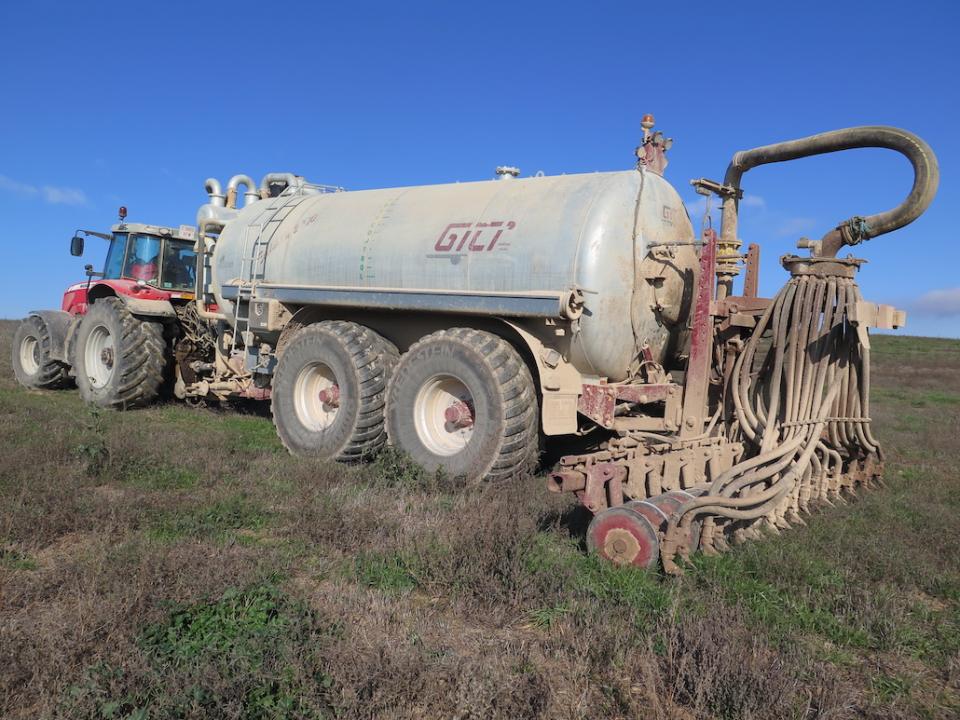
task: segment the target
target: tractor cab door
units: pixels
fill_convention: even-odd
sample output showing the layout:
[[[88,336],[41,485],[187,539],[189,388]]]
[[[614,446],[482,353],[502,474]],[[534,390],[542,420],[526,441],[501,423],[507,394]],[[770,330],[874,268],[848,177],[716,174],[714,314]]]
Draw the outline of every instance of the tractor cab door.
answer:
[[[167,290],[194,292],[196,279],[196,255],[193,242],[168,237],[164,239],[160,280],[160,289]]]

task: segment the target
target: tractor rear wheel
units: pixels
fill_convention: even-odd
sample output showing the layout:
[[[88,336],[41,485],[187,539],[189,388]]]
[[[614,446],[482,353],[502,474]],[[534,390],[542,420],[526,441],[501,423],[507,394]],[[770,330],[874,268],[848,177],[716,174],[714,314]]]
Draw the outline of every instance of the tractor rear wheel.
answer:
[[[69,366],[51,357],[52,340],[48,326],[39,316],[33,315],[22,321],[15,332],[13,343],[12,362],[15,376],[19,383],[27,388],[44,389],[55,389],[69,386],[71,382],[68,374]]]
[[[538,403],[533,381],[527,364],[507,341],[491,333],[465,328],[437,331],[421,339],[402,356],[387,393],[387,430],[391,442],[409,455],[413,461],[430,471],[440,469],[452,477],[462,477],[469,481],[507,479],[528,473],[534,468],[538,455]]]
[[[376,452],[385,444],[384,413],[386,387],[398,357],[397,347],[369,328],[347,321],[324,321],[299,329],[282,348],[272,383],[271,406],[277,432],[285,447],[295,454],[313,455],[345,461],[357,461]]]
[[[73,362],[77,385],[84,400],[102,407],[125,409],[146,405],[156,397],[163,381],[167,357],[167,349],[161,323],[141,319],[132,315],[119,298],[107,297],[94,302],[80,324],[74,345]]]

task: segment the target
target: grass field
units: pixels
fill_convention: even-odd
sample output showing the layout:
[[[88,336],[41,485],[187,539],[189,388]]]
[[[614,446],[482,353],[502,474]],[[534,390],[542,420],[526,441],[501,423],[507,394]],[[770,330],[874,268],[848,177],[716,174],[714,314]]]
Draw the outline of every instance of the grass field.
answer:
[[[335,718],[954,718],[960,711],[960,341],[875,337],[874,427],[887,452],[886,487],[816,513],[806,525],[712,559],[699,558],[680,580],[599,564],[581,549],[585,519],[570,499],[550,495],[539,478],[511,485],[465,487],[417,472],[389,454],[362,468],[291,458],[280,446],[268,417],[170,404],[127,414],[91,411],[74,392],[27,392],[14,384],[9,359],[13,322],[0,327],[0,718]]]

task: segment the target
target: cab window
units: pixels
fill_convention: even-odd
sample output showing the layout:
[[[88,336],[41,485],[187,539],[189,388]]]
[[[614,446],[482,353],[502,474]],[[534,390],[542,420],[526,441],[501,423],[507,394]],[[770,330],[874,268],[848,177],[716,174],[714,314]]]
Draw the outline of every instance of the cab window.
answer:
[[[114,233],[110,243],[104,268],[104,279],[117,279],[121,278],[128,235],[127,233]]]
[[[166,289],[191,290],[195,289],[196,257],[192,242],[168,239],[165,243],[161,276],[161,288]]]

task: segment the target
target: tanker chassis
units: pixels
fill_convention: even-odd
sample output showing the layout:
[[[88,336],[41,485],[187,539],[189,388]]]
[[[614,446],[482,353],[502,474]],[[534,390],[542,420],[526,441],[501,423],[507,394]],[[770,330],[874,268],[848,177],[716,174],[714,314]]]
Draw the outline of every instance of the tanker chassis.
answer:
[[[698,549],[711,554],[767,529],[787,527],[815,504],[872,482],[882,474],[882,450],[870,430],[869,327],[902,327],[905,313],[864,301],[854,278],[862,261],[838,251],[911,223],[935,196],[939,178],[935,155],[922,140],[903,130],[879,126],[839,130],[734,154],[723,181],[692,180],[696,191],[721,201],[721,230],[696,233],[678,193],[663,177],[669,141],[646,115],[635,168],[628,171],[520,178],[515,168],[498,168],[499,180],[352,192],[308,183],[298,176],[272,172],[258,186],[245,174],[232,177],[225,195],[216,179],[205,182],[210,201],[197,211],[196,286],[189,317],[203,321],[171,338],[175,392],[181,398],[269,397],[278,434],[290,452],[347,460],[364,459],[390,442],[426,468],[473,480],[502,480],[534,470],[544,437],[555,436],[579,452],[562,457],[547,479],[550,491],[574,493],[594,515],[586,537],[590,548],[613,562],[680,571],[677,560]],[[744,254],[737,229],[742,174],[759,165],[862,147],[883,147],[905,154],[914,168],[914,185],[907,199],[892,211],[845,220],[819,240],[799,239],[808,255],[780,259],[790,278],[774,298],[757,297],[759,246],[751,244]],[[733,282],[744,271],[738,295]]]

